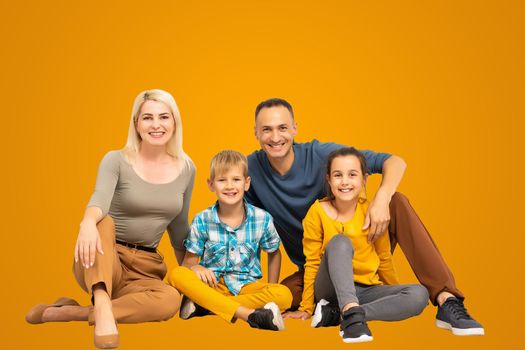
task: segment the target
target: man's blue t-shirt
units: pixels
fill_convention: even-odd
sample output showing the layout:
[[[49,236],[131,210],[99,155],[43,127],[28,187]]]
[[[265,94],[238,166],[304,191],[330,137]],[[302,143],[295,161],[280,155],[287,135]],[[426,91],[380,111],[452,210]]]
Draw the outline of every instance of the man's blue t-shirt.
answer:
[[[306,143],[293,143],[294,161],[292,167],[285,175],[281,176],[271,168],[266,154],[262,150],[256,151],[248,156],[248,166],[251,179],[251,187],[245,195],[247,200],[254,205],[268,211],[273,217],[275,226],[281,238],[284,247],[292,262],[302,269],[305,263],[305,258],[302,245],[303,233],[302,221],[311,205],[317,200],[326,196],[325,178],[326,172],[326,161],[330,152],[346,146],[334,143],[324,143],[314,140]],[[390,154],[364,150],[362,152],[367,160],[368,170],[371,174],[376,173],[381,173],[384,161],[389,158]]]

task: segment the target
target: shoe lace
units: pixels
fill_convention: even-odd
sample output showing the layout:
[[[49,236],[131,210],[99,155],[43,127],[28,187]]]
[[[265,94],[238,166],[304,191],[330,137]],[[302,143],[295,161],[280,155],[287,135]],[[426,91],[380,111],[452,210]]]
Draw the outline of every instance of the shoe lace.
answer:
[[[443,307],[447,309],[453,314],[456,319],[471,319],[471,317],[468,313],[462,301],[459,300],[454,298],[449,299],[444,302]]]

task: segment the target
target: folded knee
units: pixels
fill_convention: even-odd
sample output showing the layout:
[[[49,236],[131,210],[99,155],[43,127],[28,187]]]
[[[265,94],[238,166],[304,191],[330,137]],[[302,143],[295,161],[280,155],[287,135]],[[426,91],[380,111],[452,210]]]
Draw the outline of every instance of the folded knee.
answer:
[[[169,286],[164,292],[160,298],[156,309],[157,313],[156,317],[158,321],[159,320],[164,321],[172,318],[178,311],[180,307],[181,301],[181,296],[177,290]]]
[[[193,274],[193,272],[187,268],[185,267],[180,266],[174,268],[169,272],[168,277],[168,283],[172,286],[178,289],[180,288],[181,281],[188,278],[188,274]]]
[[[409,201],[407,197],[403,194],[399,192],[395,192],[391,199],[391,206],[394,205],[401,205],[405,206],[409,204]]]
[[[425,308],[428,304],[429,298],[429,294],[426,288],[421,285],[411,285],[409,290],[410,300],[410,304],[412,308],[412,315],[419,315]]]
[[[290,289],[283,285],[277,284],[273,285],[272,284],[271,291],[273,301],[277,304],[280,310],[283,311],[287,310],[291,306],[293,299],[292,293],[291,293]]]
[[[353,254],[354,249],[351,241],[349,237],[343,234],[338,234],[332,237],[326,247],[326,253],[330,254],[335,252],[338,253],[349,254]]]
[[[97,229],[100,235],[101,239],[108,238],[112,238],[114,241],[115,237],[115,227],[114,222],[111,216],[107,214],[104,218],[97,223]]]

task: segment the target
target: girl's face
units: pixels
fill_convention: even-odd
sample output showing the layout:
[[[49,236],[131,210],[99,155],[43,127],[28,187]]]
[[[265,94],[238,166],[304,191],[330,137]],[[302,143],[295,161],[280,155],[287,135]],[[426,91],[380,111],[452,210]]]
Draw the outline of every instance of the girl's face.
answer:
[[[332,160],[330,174],[327,175],[327,180],[330,187],[331,191],[336,199],[344,201],[357,201],[362,189],[366,182],[366,174],[363,174],[359,159],[353,155],[346,156],[341,156],[337,157]]]
[[[161,146],[166,145],[173,135],[174,134],[175,124],[173,116],[168,106],[165,103],[149,100],[143,104],[136,122],[136,129],[142,141],[153,146]]]

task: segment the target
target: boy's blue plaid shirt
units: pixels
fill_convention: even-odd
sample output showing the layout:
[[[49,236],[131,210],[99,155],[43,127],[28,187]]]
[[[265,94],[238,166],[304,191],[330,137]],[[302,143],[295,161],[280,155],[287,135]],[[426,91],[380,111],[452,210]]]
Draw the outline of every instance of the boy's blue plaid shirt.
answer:
[[[232,294],[237,295],[245,284],[253,282],[262,277],[260,262],[260,248],[267,252],[272,252],[278,249],[280,243],[280,239],[274,226],[271,214],[244,201],[246,217],[238,228],[232,228],[220,221],[217,210],[218,202],[196,215],[192,223],[191,231],[185,242],[185,246],[188,251],[201,257],[200,264],[214,272],[217,280],[222,276],[226,285]]]

